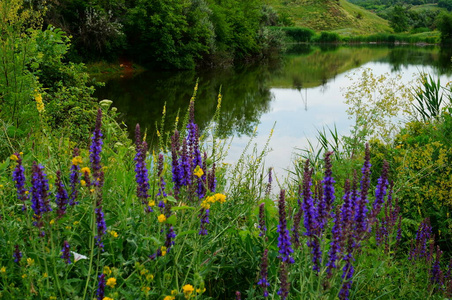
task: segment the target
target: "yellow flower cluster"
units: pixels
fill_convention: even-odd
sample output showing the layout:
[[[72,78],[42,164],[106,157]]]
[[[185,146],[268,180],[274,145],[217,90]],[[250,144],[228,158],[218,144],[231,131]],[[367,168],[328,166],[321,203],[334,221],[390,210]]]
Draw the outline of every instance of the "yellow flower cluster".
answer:
[[[194,170],[194,175],[198,177],[199,178],[203,176],[204,175],[204,171],[202,169],[198,164]]]
[[[206,197],[206,199],[201,202],[201,207],[205,209],[210,209],[210,205],[216,202],[223,203],[226,201],[226,196],[223,194],[218,193],[214,195]]]
[[[194,290],[194,288],[191,284],[187,284],[185,285],[184,285],[182,289],[185,297],[187,299],[189,299]]]
[[[44,104],[42,99],[42,95],[40,93],[36,93],[35,96],[36,106],[39,113],[41,113],[45,111]]]
[[[91,172],[89,168],[90,167],[84,167],[81,169],[81,173],[83,174],[88,173],[88,175],[92,173]]]
[[[72,164],[76,166],[82,163],[82,158],[79,156],[77,156],[72,159]]]
[[[106,283],[106,285],[110,287],[110,288],[114,288],[116,284],[117,283],[115,278],[111,277],[110,279],[109,277]]]
[[[158,217],[158,221],[161,223],[165,222],[166,220],[166,216],[164,214],[160,214]]]

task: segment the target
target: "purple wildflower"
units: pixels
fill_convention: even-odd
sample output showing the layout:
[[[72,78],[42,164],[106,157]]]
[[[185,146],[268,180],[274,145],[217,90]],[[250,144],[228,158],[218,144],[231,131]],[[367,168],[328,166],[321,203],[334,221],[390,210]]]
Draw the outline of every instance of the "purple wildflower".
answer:
[[[298,200],[298,210],[295,215],[292,229],[292,233],[291,240],[295,247],[295,248],[299,248],[301,246],[300,239],[300,234],[299,232],[301,220],[303,213],[303,211],[301,199],[302,195],[301,194],[301,187],[299,184],[299,188],[298,195],[299,195]]]
[[[375,200],[373,204],[372,210],[369,218],[371,223],[374,222],[377,216],[381,210],[381,206],[383,205],[385,196],[386,196],[386,192],[388,184],[388,179],[389,163],[385,160],[384,162],[381,175],[379,179],[378,178],[378,183],[375,192]]]
[[[19,264],[22,257],[23,256],[20,250],[19,251],[19,246],[17,244],[13,247],[15,247],[13,254],[14,262],[18,264]]]
[[[280,282],[280,288],[277,293],[279,295],[280,295],[281,300],[286,300],[289,294],[290,283],[288,281],[288,265],[284,262],[281,263],[280,272],[280,278],[279,276]]]
[[[361,190],[360,196],[356,204],[355,220],[356,236],[358,241],[364,238],[364,233],[368,232],[367,215],[367,211],[368,211],[367,207],[368,199],[367,197],[370,186],[371,165],[370,162],[370,151],[369,146],[370,145],[366,144],[365,155],[365,161],[362,169]]]
[[[332,240],[330,244],[329,254],[328,252],[329,259],[327,263],[327,271],[330,275],[333,268],[337,268],[336,262],[338,259],[338,253],[339,255],[341,249],[340,245],[343,235],[342,236],[341,220],[341,216],[338,208],[335,214],[335,219],[334,224],[332,230]]]
[[[173,226],[169,226],[168,228],[168,232],[166,236],[165,244],[164,244],[167,249],[168,254],[169,253],[171,248],[175,243],[174,240],[176,237],[176,233],[174,231]]]
[[[79,203],[75,201],[77,199],[79,191],[78,192],[78,187],[80,183],[80,165],[79,167],[80,160],[79,162],[80,156],[79,158],[80,153],[78,148],[74,148],[73,153],[73,157],[70,176],[70,180],[71,192],[69,200],[69,205],[73,206]]]
[[[31,206],[34,212],[34,217],[35,221],[33,225],[41,229],[44,225],[42,220],[43,214],[52,210],[50,206],[49,195],[49,188],[48,181],[46,177],[47,176],[43,171],[44,167],[40,165],[37,165],[35,161],[32,168],[33,172],[31,183],[32,183],[32,191],[31,189],[32,198],[31,200],[32,204]],[[41,231],[40,236],[44,236],[45,235],[44,231]]]
[[[102,150],[102,145],[103,145],[101,128],[102,122],[102,112],[99,107],[96,120],[95,129],[91,138],[92,142],[90,148],[90,159],[93,178],[93,185],[98,186],[100,185],[101,169],[101,165],[100,163],[101,159],[100,155]]]
[[[68,203],[68,195],[66,191],[63,183],[61,179],[61,172],[59,169],[56,173],[56,180],[55,184],[57,189],[56,198],[56,203],[58,208],[57,210],[57,214],[60,219],[66,212],[67,207]]]
[[[97,298],[99,300],[103,300],[104,298],[106,282],[105,278],[105,274],[100,274],[98,278],[99,278],[98,285],[97,294],[96,292]]]
[[[265,249],[261,260],[260,271],[260,279],[257,284],[258,285],[263,289],[263,296],[268,298],[269,294],[266,288],[270,286],[270,285],[268,281],[268,249]]]
[[[61,251],[62,253],[61,258],[64,259],[66,264],[71,264],[70,255],[70,246],[68,242],[66,241],[64,241],[62,250]]]
[[[206,209],[202,208],[200,213],[199,216],[201,219],[201,223],[200,228],[199,235],[207,235],[208,233],[207,229],[206,228],[206,224],[209,224],[209,209]]]
[[[241,300],[241,293],[238,291],[236,291],[235,295],[236,293],[236,300]]]
[[[343,300],[347,300],[349,299],[349,295],[352,283],[352,277],[354,273],[354,269],[351,263],[352,257],[350,253],[343,258],[346,262],[345,266],[343,268],[343,272],[342,276],[343,282],[341,289],[339,293],[339,299]]]
[[[323,184],[324,196],[326,207],[326,211],[328,215],[331,211],[335,197],[334,193],[335,193],[334,185],[335,181],[332,175],[332,169],[331,156],[334,152],[327,152],[325,155],[325,169],[324,178],[322,182]]]
[[[25,201],[29,199],[28,198],[27,192],[25,188],[25,183],[26,181],[25,176],[25,172],[24,168],[22,164],[22,158],[20,154],[15,152],[14,156],[17,157],[17,164],[13,171],[13,180],[14,180],[17,192],[17,196],[19,200],[23,203],[22,209],[24,212],[27,208],[25,204]]]
[[[415,260],[420,259],[423,257],[427,257],[427,243],[429,240],[431,236],[432,232],[432,227],[431,229],[429,218],[427,218],[423,220],[423,221],[420,225],[417,232],[416,236],[415,243],[412,247],[408,259],[413,261],[413,264]]]
[[[105,235],[106,231],[106,224],[103,211],[102,210],[102,206],[97,206],[99,207],[95,208],[96,221],[97,227],[97,236],[95,237],[96,241],[96,245],[100,248],[103,249],[104,246],[102,242],[102,237]]]
[[[183,141],[182,150],[182,154],[180,158],[179,164],[181,180],[181,184],[185,186],[190,186],[192,182],[192,174],[191,163],[191,159],[188,153],[188,146],[187,141],[185,138]]]
[[[440,249],[438,245],[437,247],[435,260],[432,267],[432,268],[430,272],[431,276],[430,280],[432,284],[436,284],[437,286],[438,287],[442,287],[444,283],[444,276],[442,271],[440,267],[440,260],[442,255],[442,251]]]
[[[179,132],[176,130],[174,134],[171,138],[172,141],[171,145],[172,161],[172,178],[174,185],[174,191],[176,198],[179,194],[180,189],[182,186],[182,177],[181,170],[179,165],[178,154],[180,147],[179,136]]]
[[[294,263],[294,259],[290,256],[293,251],[291,245],[289,231],[287,228],[286,212],[285,201],[285,190],[281,190],[278,204],[279,212],[279,222],[277,231],[279,234],[278,240],[279,256],[283,263],[285,262]]]
[[[136,173],[135,177],[137,185],[136,193],[141,202],[145,207],[145,212],[153,212],[152,208],[148,204],[147,199],[149,196],[148,192],[149,188],[148,169],[147,171],[146,163],[145,158],[146,160],[147,143],[145,141],[141,141],[140,128],[139,123],[136,126],[136,142],[135,140],[136,148],[136,154],[134,159],[135,163],[135,173]]]
[[[215,162],[214,162],[208,176],[208,188],[210,192],[214,193],[216,190],[217,181],[215,173],[216,171],[216,166]]]

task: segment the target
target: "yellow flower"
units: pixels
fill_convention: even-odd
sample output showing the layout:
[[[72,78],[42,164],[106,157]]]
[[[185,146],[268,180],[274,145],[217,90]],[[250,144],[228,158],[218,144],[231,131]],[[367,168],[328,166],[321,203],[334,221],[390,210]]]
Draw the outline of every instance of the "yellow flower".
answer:
[[[0,273],[6,273],[6,267],[2,266],[0,269]]]
[[[50,221],[50,225],[53,225],[55,222],[55,220],[53,219],[51,220]]]
[[[45,272],[43,275],[43,278],[47,278],[48,276],[49,275]]]
[[[165,300],[173,300],[176,298],[173,296],[166,296],[162,299]]]
[[[82,186],[86,186],[86,181],[84,180],[80,180],[80,182]]]
[[[172,296],[176,296],[178,293],[178,291],[176,290],[172,290],[171,293]]]
[[[183,289],[183,292],[186,299],[188,299],[193,292],[194,291],[194,287],[192,285],[188,284],[186,285],[184,285],[182,289]]]
[[[161,250],[162,256],[165,256],[167,252],[167,247],[163,246],[162,245]]]
[[[112,288],[114,288],[116,284],[117,283],[115,278],[111,277],[113,278],[108,278],[107,283],[106,281],[106,285]]]
[[[154,279],[154,275],[150,274],[146,275],[146,280],[148,281],[152,281]]]
[[[45,111],[44,104],[42,100],[42,95],[39,93],[38,92],[35,96],[36,106],[39,113],[41,113]]]
[[[94,193],[95,189],[93,187],[91,190],[90,188],[90,193]]]
[[[226,200],[226,196],[223,194],[218,193],[214,195],[216,196],[215,197],[216,201],[221,202],[219,203],[224,203]]]
[[[141,270],[140,274],[143,275],[147,274],[149,271],[146,269],[142,269],[144,270]]]
[[[91,173],[90,169],[87,167],[83,167],[81,170],[81,171],[84,175],[86,172],[89,174]]]
[[[57,300],[57,297],[55,296],[51,296],[50,295],[49,300]]]
[[[206,210],[209,209],[210,209],[210,204],[206,201],[208,200],[204,200],[203,202],[202,200],[201,207]]]
[[[141,290],[142,291],[146,293],[150,291],[150,287],[149,287],[145,286],[147,287],[142,287]]]
[[[104,274],[107,275],[107,276],[111,274],[111,270],[108,266],[104,266],[103,271]]]
[[[205,201],[208,203],[214,203],[216,199],[214,196],[210,196],[208,197],[207,197]]]
[[[77,157],[72,158],[72,164],[77,166],[77,165],[82,163],[82,158],[79,156],[75,156]]]
[[[75,226],[76,226],[81,222],[77,221],[74,221],[73,224]]]
[[[155,206],[155,201],[154,200],[150,200],[148,203],[148,206],[152,207]]]
[[[196,291],[196,293],[201,294],[205,292],[206,290],[206,288],[203,288],[202,290],[199,288],[197,288]]]
[[[27,274],[23,274],[22,277],[24,280],[27,276]]]
[[[108,297],[104,297],[103,300],[113,300],[113,298]]]
[[[110,235],[114,237],[115,238],[117,238],[119,236],[117,232],[115,231],[110,231]]]
[[[204,171],[202,169],[199,165],[197,165],[194,171],[194,175],[195,175],[199,178],[204,175]]]
[[[11,160],[17,161],[19,158],[14,154],[13,153],[10,157],[10,161]]]
[[[34,263],[34,259],[30,258],[27,258],[27,264],[28,266],[32,266]]]
[[[158,216],[158,221],[161,223],[166,221],[166,218],[164,214],[162,214]]]

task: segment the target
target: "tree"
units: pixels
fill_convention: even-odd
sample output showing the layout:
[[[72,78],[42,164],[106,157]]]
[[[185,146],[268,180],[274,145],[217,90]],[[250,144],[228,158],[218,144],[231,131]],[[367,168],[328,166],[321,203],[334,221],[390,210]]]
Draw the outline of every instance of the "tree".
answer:
[[[452,13],[448,13],[444,12],[438,16],[437,27],[438,29],[441,33],[441,43],[445,44],[450,43],[452,42]]]
[[[408,24],[407,8],[401,5],[395,5],[391,13],[390,14],[390,24],[392,28],[393,28],[395,32],[402,32],[408,30],[409,25]]]

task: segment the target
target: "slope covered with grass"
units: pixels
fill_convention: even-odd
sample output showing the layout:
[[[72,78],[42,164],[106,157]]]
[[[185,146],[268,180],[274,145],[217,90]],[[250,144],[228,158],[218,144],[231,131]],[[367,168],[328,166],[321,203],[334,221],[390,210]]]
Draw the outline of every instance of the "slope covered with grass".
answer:
[[[289,16],[293,21],[295,26],[310,28],[317,31],[333,31],[345,35],[364,34],[368,34],[380,32],[391,32],[392,30],[387,21],[368,11],[345,0],[335,1],[303,0],[271,0],[268,2],[282,14]]]

